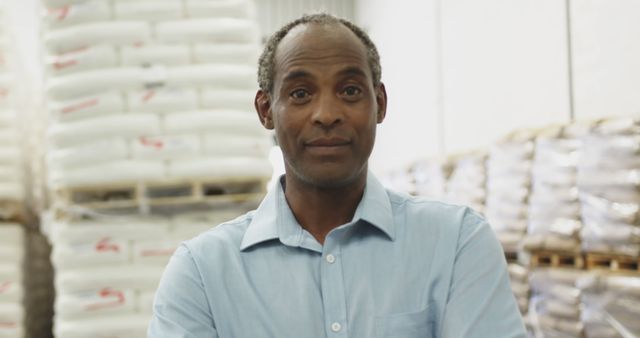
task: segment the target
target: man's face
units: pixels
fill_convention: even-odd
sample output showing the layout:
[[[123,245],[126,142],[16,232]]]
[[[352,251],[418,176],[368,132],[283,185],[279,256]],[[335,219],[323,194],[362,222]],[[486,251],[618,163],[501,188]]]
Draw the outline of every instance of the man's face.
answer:
[[[341,187],[366,176],[367,162],[375,140],[376,125],[384,119],[386,107],[386,95],[383,84],[374,89],[365,46],[349,29],[341,25],[306,24],[293,28],[279,44],[275,54],[274,84],[269,103],[264,102],[260,110],[260,92],[256,98],[257,106],[266,128],[275,128],[277,138],[283,153],[287,174],[307,184],[322,188]]]

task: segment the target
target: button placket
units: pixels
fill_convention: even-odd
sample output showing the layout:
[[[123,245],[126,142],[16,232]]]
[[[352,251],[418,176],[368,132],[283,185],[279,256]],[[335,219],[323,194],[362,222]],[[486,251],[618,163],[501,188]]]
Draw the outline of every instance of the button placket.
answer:
[[[346,316],[346,296],[344,292],[344,281],[342,265],[340,258],[341,252],[340,247],[336,244],[338,243],[339,233],[334,232],[329,234],[325,240],[323,248],[323,257],[324,261],[321,265],[321,284],[324,308],[325,322],[328,337],[347,337]]]

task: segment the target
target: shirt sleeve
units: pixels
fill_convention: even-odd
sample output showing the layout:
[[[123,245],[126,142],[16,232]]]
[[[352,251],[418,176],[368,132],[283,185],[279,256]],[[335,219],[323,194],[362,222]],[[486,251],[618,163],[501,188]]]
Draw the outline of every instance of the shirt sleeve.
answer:
[[[185,245],[181,245],[176,251],[172,257],[162,276],[159,287],[156,293],[153,308],[153,316],[150,323],[147,334],[149,338],[217,338],[218,336],[205,292],[204,286],[201,275],[189,250]]]
[[[460,232],[447,303],[444,313],[441,338],[481,338],[488,337],[511,338],[527,338],[520,312],[510,287],[505,257],[502,248],[493,231],[485,221],[471,210],[467,210]]]

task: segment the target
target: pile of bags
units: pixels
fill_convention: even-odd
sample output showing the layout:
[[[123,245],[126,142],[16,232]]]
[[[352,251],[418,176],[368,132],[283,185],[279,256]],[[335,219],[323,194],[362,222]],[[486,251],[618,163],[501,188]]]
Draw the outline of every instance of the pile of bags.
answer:
[[[0,223],[0,337],[22,338],[25,337],[26,328],[24,300],[25,291],[24,284],[24,268],[25,258],[24,245],[25,239],[24,231],[21,225],[10,223]]]
[[[581,205],[581,217],[584,225],[581,232],[582,246],[585,251],[615,253],[636,256],[640,256],[640,119],[626,118],[618,118],[599,122],[584,138],[583,154],[578,163],[577,180]]]
[[[446,186],[446,201],[455,204],[466,205],[480,213],[484,213],[484,209],[486,197],[486,155],[481,153],[472,153],[461,155],[450,159],[453,169]]]
[[[259,37],[253,2],[249,0],[201,1],[192,0],[144,1],[94,0],[90,1],[46,0],[45,30],[43,37],[46,53],[48,104],[50,115],[47,160],[50,186],[68,187],[130,182],[197,179],[217,179],[270,178],[271,168],[267,158],[272,141],[256,117],[252,103],[257,83],[256,78]]]

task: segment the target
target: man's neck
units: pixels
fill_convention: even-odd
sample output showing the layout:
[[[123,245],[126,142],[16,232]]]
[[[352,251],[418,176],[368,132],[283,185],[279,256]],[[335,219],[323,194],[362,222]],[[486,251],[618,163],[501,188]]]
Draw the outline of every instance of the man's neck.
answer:
[[[313,236],[319,243],[324,244],[325,237],[333,229],[352,220],[358,205],[362,198],[366,182],[366,175],[364,175],[354,182],[343,187],[335,188],[324,188],[314,187],[287,176],[286,181],[285,196],[290,207],[298,223]]]

